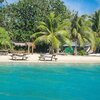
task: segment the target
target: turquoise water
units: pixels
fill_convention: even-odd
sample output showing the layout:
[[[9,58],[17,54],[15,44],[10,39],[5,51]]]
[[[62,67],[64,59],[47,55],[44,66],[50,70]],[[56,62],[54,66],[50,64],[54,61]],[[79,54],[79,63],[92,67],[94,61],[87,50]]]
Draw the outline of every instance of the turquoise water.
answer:
[[[46,65],[34,64],[1,64],[0,67],[0,100],[100,100],[100,66],[99,64],[93,65],[85,64],[87,65],[71,65],[61,64],[57,65],[53,64],[49,65],[45,64]]]

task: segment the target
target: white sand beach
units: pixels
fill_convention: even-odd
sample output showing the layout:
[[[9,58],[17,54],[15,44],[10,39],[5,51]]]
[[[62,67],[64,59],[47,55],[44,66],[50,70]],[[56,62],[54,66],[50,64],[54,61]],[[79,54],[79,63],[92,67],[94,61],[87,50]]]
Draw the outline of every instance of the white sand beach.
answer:
[[[11,55],[9,54],[5,56],[0,56],[0,62],[23,62],[38,63],[100,63],[100,56],[79,56],[65,55],[57,55],[56,57],[58,58],[57,61],[39,61],[39,58],[40,54],[37,54],[35,53],[31,55],[27,55],[28,59],[26,60],[16,60],[18,61],[14,60],[11,60]]]

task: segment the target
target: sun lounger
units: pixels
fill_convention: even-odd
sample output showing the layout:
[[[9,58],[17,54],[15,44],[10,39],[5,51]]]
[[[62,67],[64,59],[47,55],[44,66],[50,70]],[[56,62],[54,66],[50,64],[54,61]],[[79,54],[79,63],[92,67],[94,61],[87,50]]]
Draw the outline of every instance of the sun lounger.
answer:
[[[7,55],[8,54],[8,50],[0,50],[0,55]]]
[[[28,56],[27,58],[26,54],[13,54],[11,56],[13,61],[14,60],[27,60]]]
[[[56,61],[57,60],[56,55],[52,54],[54,55],[48,54],[42,54],[39,56],[39,60],[44,61],[50,61],[55,60]]]
[[[100,53],[92,53],[94,54],[89,54],[89,56],[96,56],[100,57]]]

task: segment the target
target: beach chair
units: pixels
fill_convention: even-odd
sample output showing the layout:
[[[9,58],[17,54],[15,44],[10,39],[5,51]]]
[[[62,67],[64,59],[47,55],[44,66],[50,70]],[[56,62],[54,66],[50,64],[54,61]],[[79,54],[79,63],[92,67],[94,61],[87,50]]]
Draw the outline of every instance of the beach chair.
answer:
[[[94,54],[89,54],[89,56],[93,56],[100,57],[100,53],[92,53]]]
[[[56,55],[52,54],[42,54],[39,56],[39,60],[42,61],[50,61],[55,60],[56,61],[57,60]]]
[[[27,58],[26,54],[13,54],[11,56],[13,61],[14,60],[27,60],[28,56]]]
[[[8,50],[0,50],[0,55],[7,55],[8,54]]]

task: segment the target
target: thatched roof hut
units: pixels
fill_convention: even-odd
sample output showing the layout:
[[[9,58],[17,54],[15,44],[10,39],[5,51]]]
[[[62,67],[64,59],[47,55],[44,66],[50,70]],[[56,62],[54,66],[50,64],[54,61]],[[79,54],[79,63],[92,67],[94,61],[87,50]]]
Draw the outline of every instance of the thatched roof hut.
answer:
[[[32,48],[32,52],[33,54],[33,50],[35,49],[35,44],[31,42],[27,42],[23,43],[19,42],[13,42],[11,43],[15,46],[26,47],[28,47],[28,53],[30,53],[30,48]]]

